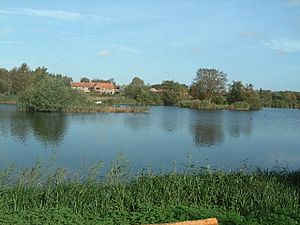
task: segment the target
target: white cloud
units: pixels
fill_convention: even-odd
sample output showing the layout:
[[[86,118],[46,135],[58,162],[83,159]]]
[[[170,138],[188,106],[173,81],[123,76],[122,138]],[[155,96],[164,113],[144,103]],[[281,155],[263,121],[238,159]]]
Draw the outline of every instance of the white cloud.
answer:
[[[118,51],[132,54],[139,54],[143,52],[138,49],[127,46],[125,46],[118,44],[113,44],[115,45],[110,46],[114,49]]]
[[[102,57],[108,57],[112,55],[111,51],[109,50],[103,50],[99,52],[99,56]]]
[[[0,14],[8,15],[27,16],[32,16],[49,18],[56,19],[71,20],[75,20],[83,18],[83,15],[79,13],[66,11],[60,10],[48,10],[46,9],[40,10],[28,8],[13,8],[11,9],[0,9]]]
[[[294,52],[300,52],[300,40],[282,39],[274,39],[267,42],[266,41],[265,45],[274,50],[280,51],[281,52],[285,52],[289,53]]]

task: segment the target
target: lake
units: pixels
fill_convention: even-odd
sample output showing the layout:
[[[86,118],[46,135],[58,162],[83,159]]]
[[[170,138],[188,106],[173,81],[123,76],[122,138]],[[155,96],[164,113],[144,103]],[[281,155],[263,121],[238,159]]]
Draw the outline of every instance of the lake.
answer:
[[[74,170],[78,169],[82,164],[94,164],[101,160],[107,165],[121,154],[125,154],[134,170],[151,167],[154,171],[171,169],[175,161],[178,170],[183,170],[191,157],[193,163],[200,166],[208,166],[226,170],[237,169],[246,164],[249,167],[256,166],[265,169],[273,169],[277,167],[283,167],[291,170],[300,168],[300,110],[270,109],[246,112],[219,110],[221,111],[204,111],[172,107],[151,107],[149,114],[116,114],[112,113],[94,114],[31,113],[18,112],[14,105],[0,105],[0,167],[4,167],[13,163],[20,167],[32,166],[38,159],[45,163],[50,161],[57,166],[61,166]]]

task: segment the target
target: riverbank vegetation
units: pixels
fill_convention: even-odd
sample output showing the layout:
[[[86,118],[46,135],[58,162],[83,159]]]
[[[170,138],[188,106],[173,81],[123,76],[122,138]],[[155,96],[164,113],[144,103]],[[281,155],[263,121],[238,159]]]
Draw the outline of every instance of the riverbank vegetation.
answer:
[[[196,76],[190,87],[171,80],[164,81],[160,84],[150,85],[145,85],[143,80],[137,77],[135,77],[129,85],[125,87],[124,95],[126,99],[134,100],[137,104],[156,105],[172,105],[196,109],[211,110],[219,109],[236,110],[241,110],[245,111],[250,110],[258,110],[263,107],[286,108],[300,109],[300,92],[293,92],[289,91],[281,92],[274,92],[262,90],[255,90],[253,84],[244,84],[240,81],[233,81],[228,85],[227,74],[221,71],[214,69],[208,69],[204,68],[197,71]]]
[[[213,170],[208,167],[195,168],[193,164],[188,164],[185,172],[176,172],[176,168],[170,172],[154,173],[149,169],[140,171],[137,175],[133,175],[125,158],[113,162],[105,175],[101,170],[103,163],[72,174],[61,168],[53,170],[45,169],[38,162],[34,167],[21,170],[9,168],[0,170],[0,224],[7,224],[133,224],[162,223],[198,219],[213,217],[217,217],[221,224],[239,225],[300,224],[300,213],[299,209],[300,199],[299,172],[275,171],[271,172],[240,170],[228,172]]]
[[[147,111],[146,107],[116,107],[108,102],[105,104],[97,104],[87,95],[78,91],[71,89],[70,84],[71,78],[57,74],[48,73],[46,68],[43,67],[32,70],[25,64],[22,64],[19,68],[15,68],[9,71],[4,69],[0,69],[0,103],[11,104],[18,104],[19,110],[24,111],[51,112],[87,112],[91,113],[100,112],[113,112],[138,113]]]
[[[111,109],[116,105],[129,105],[133,106],[158,105],[170,105],[200,109],[218,109],[241,110],[257,110],[263,107],[284,108],[300,109],[300,92],[285,91],[279,92],[273,92],[269,90],[256,90],[252,84],[244,84],[240,81],[233,81],[228,85],[227,73],[215,69],[201,68],[196,71],[196,75],[191,85],[181,84],[173,80],[166,80],[159,84],[145,84],[143,80],[138,77],[133,78],[130,84],[122,86],[120,93],[110,96],[102,96],[95,92],[86,93],[82,93],[70,89],[71,78],[60,74],[49,73],[45,67],[39,67],[34,70],[30,69],[27,64],[23,63],[20,67],[9,70],[0,67],[0,103],[8,103],[12,104],[18,102],[22,110],[35,111],[96,112],[115,111]],[[89,78],[82,78],[81,82],[90,82]],[[101,101],[102,105],[95,105],[95,101]],[[108,82],[114,82],[113,77]],[[99,78],[94,81],[104,81]],[[122,111],[119,107],[116,111]]]
[[[5,95],[1,94],[3,95],[0,94],[0,104],[16,104],[17,100],[17,96],[13,95]]]

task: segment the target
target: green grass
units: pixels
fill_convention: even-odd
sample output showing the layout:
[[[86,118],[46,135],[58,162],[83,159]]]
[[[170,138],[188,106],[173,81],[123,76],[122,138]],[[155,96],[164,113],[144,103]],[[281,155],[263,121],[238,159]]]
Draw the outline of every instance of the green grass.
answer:
[[[8,95],[10,96],[2,95],[0,93],[0,104],[16,104],[17,98],[17,96],[15,95]]]
[[[85,171],[69,174],[64,169],[44,170],[40,164],[25,170],[16,170],[12,168],[3,169],[0,173],[0,224],[134,224],[161,223],[217,217],[221,224],[265,224],[300,224],[299,197],[299,172],[267,172],[257,171],[247,172],[237,171],[231,172],[215,171],[208,169],[190,169],[182,173],[175,172],[157,174],[144,170],[134,176],[130,172],[125,161],[117,160],[107,172],[105,176],[98,170],[101,166],[96,166]]]
[[[210,102],[206,100],[199,100],[195,99],[193,100],[185,100],[180,102],[179,105],[180,107],[196,109],[203,110],[232,110],[243,111],[247,111],[251,110],[251,105],[246,102],[236,102],[230,105],[228,104],[216,104],[212,102]]]
[[[179,102],[179,106],[181,107],[188,108],[204,110],[208,110],[223,109],[223,107],[220,107],[216,104],[212,102],[210,102],[206,100],[200,100],[194,99],[196,100],[186,100]]]

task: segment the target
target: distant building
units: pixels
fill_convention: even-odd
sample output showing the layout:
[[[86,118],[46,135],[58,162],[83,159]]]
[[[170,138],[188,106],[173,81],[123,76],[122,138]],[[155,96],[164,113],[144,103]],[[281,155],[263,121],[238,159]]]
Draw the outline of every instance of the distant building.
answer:
[[[93,85],[95,85],[91,82],[86,83],[84,82],[72,82],[71,84],[71,88],[73,89],[82,91],[87,93],[91,91],[92,89],[93,91]]]
[[[96,82],[93,88],[94,90],[95,91],[101,94],[113,94],[117,91],[114,90],[116,89],[114,84],[112,83],[104,83]]]
[[[114,94],[118,92],[118,88],[112,83],[96,82],[87,82],[89,83],[81,82],[75,82],[71,83],[71,88],[77,90],[84,91],[82,92],[88,93],[92,91],[98,92],[100,94]]]
[[[162,89],[150,88],[149,91],[153,93],[161,93],[165,91]]]

